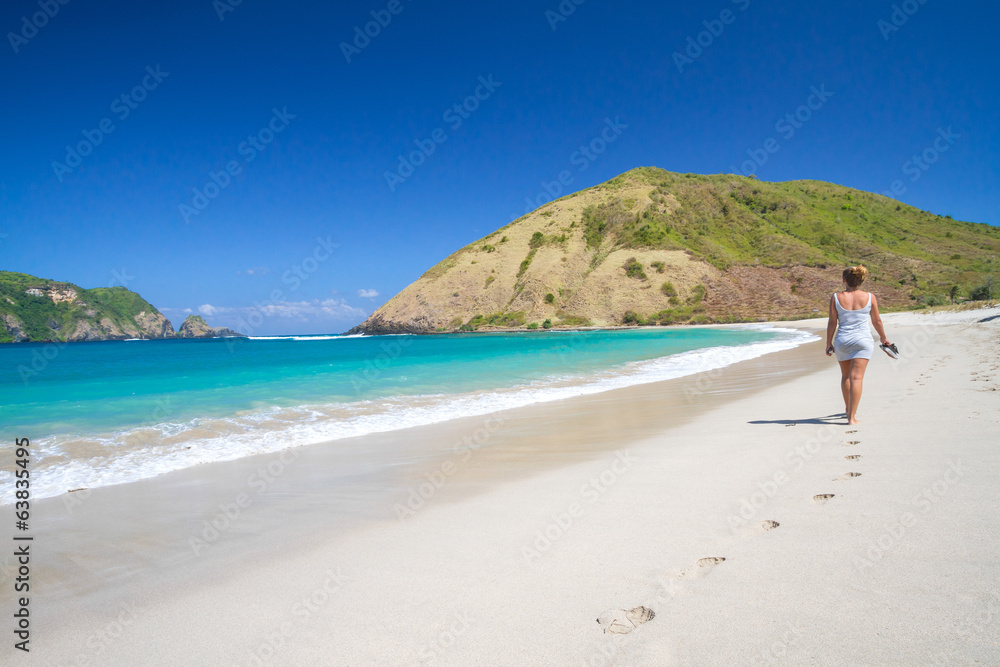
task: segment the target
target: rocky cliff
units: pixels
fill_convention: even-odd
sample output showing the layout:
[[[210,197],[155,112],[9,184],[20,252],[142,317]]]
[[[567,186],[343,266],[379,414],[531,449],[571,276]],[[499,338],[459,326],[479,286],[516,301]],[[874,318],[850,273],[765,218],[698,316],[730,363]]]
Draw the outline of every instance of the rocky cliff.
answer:
[[[223,327],[214,328],[209,326],[201,316],[197,315],[189,315],[182,324],[176,335],[179,338],[205,338],[228,337],[240,337],[244,335]]]

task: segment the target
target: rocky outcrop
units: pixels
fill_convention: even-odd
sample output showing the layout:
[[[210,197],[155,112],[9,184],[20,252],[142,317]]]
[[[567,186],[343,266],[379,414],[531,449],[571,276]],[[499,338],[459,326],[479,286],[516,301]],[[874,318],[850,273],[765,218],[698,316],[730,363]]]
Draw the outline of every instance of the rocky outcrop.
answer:
[[[207,338],[230,337],[242,337],[244,335],[224,327],[220,327],[216,328],[210,327],[200,315],[189,315],[182,324],[176,334],[177,338]]]
[[[134,319],[141,332],[145,335],[137,337],[154,338],[173,338],[175,334],[172,323],[164,316],[160,313],[156,311],[150,312],[145,310],[134,316]]]
[[[221,337],[225,338],[230,337],[246,337],[246,335],[236,331],[230,329],[226,327],[216,327],[212,330],[215,332],[216,337]]]
[[[176,337],[181,338],[209,338],[214,337],[214,331],[205,321],[200,315],[189,315],[184,321],[176,333]]]
[[[87,319],[77,321],[75,327],[71,333],[67,338],[67,342],[81,342],[109,340],[108,334],[97,322]]]
[[[23,328],[23,323],[15,316],[11,314],[5,314],[0,322],[2,322],[4,328],[13,340],[13,342],[24,342],[27,340]]]

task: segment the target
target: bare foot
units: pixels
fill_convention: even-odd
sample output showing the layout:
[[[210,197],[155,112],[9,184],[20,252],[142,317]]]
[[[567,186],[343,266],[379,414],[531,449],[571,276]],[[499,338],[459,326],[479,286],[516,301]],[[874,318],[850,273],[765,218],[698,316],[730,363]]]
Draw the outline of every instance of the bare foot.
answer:
[[[848,425],[856,425],[860,423],[860,419],[859,421],[856,417],[852,418],[848,418]]]

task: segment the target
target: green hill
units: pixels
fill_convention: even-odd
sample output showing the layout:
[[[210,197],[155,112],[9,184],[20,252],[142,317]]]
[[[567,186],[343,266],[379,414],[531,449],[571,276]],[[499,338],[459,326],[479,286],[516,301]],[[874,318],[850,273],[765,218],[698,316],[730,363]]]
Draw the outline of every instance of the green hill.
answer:
[[[954,220],[920,210],[881,195],[819,181],[764,182],[742,176],[679,174],[656,168],[637,168],[599,185],[558,199],[447,256],[353,330],[367,332],[421,332],[541,326],[615,325],[637,323],[723,322],[805,317],[825,312],[830,293],[840,288],[840,272],[847,266],[863,262],[873,273],[868,287],[877,292],[884,309],[907,309],[984,295],[1000,267],[1000,227]]]
[[[21,273],[0,271],[0,342],[37,342],[107,340],[118,340],[130,338],[163,338],[175,336],[172,325],[158,310],[137,294],[123,287],[84,289],[71,283],[53,281]]]

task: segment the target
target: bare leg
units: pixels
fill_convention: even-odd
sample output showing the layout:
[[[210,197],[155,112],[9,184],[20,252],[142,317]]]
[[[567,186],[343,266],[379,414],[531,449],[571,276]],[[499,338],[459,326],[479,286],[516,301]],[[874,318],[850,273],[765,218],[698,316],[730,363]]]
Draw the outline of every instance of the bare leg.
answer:
[[[858,406],[861,398],[863,385],[863,379],[869,360],[865,359],[851,359],[850,377],[849,406],[847,415],[849,424],[858,424],[856,416]]]
[[[849,414],[850,404],[850,378],[851,360],[837,362],[840,366],[842,375],[841,380],[841,388],[843,396],[845,408],[844,412],[845,416]]]

